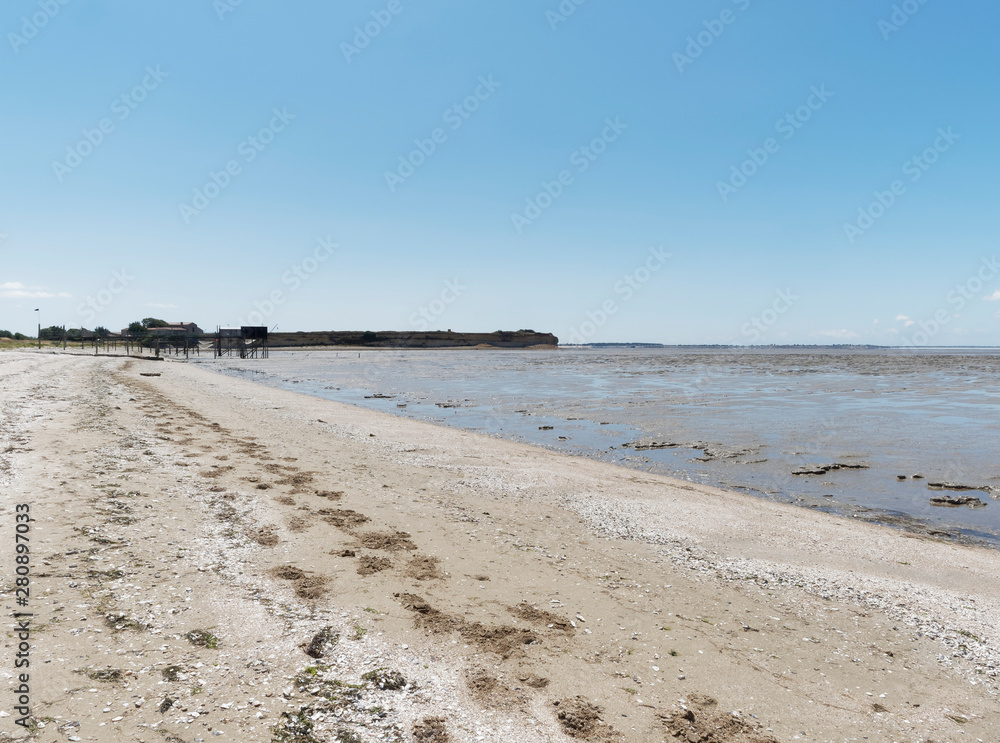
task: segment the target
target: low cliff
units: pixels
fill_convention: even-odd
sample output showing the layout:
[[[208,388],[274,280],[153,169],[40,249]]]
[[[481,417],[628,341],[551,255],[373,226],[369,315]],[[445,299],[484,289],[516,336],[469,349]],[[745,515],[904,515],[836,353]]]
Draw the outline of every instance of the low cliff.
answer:
[[[499,348],[524,348],[534,346],[557,346],[558,338],[550,333],[540,333],[530,330],[500,331],[490,333],[462,333],[446,331],[422,332],[378,331],[334,331],[271,333],[268,341],[272,348],[307,346],[357,346],[391,348],[437,348],[487,346]]]

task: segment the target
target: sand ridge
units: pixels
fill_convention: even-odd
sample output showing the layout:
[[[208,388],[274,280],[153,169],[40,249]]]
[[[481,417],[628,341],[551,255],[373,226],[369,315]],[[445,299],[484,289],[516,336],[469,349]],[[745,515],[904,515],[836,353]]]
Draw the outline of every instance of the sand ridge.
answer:
[[[4,392],[4,512],[29,499],[36,519],[34,607],[43,630],[34,638],[35,708],[41,739],[124,740],[697,740],[996,740],[996,552],[916,539],[867,525],[258,386],[175,362],[158,365],[161,377],[140,378],[140,362],[6,352],[0,358],[0,387]],[[5,606],[13,610],[8,567],[0,562]],[[22,732],[3,716],[2,734]]]

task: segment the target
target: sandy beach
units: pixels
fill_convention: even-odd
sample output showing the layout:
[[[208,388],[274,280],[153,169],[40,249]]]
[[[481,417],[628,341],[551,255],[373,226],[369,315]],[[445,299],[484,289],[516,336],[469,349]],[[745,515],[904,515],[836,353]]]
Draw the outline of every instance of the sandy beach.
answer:
[[[7,351],[0,354],[0,478],[4,534],[0,570],[5,622],[0,741],[32,735],[39,741],[273,741],[407,742],[662,741],[765,743],[776,741],[1000,741],[1000,552],[948,542],[266,387],[178,362]],[[15,522],[22,504],[29,506],[31,586],[27,606],[17,605]],[[19,640],[15,612],[30,612],[30,667],[15,669]],[[30,727],[17,725],[19,673],[30,672]]]

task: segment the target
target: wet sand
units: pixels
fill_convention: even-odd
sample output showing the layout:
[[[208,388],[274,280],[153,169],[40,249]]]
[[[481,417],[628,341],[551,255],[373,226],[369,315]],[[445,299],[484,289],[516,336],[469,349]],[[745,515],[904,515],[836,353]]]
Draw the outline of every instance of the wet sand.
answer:
[[[994,451],[1000,432],[1000,353],[997,349],[910,350],[894,349],[662,349],[561,349],[556,352],[510,351],[495,354],[444,350],[274,351],[268,360],[200,359],[196,363],[269,385],[430,422],[436,422],[689,481],[909,529],[959,541],[1000,544],[1000,475]],[[956,484],[977,500],[958,505],[940,502],[932,483]]]
[[[11,535],[17,503],[32,506],[31,697],[40,740],[437,741],[858,741],[998,740],[1000,552],[896,532],[853,520],[253,384],[180,363],[5,352],[0,355],[2,509]],[[13,548],[0,561],[5,612],[15,612]],[[21,736],[9,689],[0,705],[0,738]],[[12,674],[16,640],[11,628],[5,636],[5,673]]]

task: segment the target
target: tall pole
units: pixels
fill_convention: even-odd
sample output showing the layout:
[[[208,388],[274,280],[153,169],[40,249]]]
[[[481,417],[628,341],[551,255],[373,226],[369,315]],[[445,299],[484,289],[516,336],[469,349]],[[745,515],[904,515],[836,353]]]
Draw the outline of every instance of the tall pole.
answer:
[[[38,348],[40,351],[41,347],[40,322],[40,313],[39,308],[34,309],[36,313],[36,318],[38,322],[38,333],[37,331]]]

